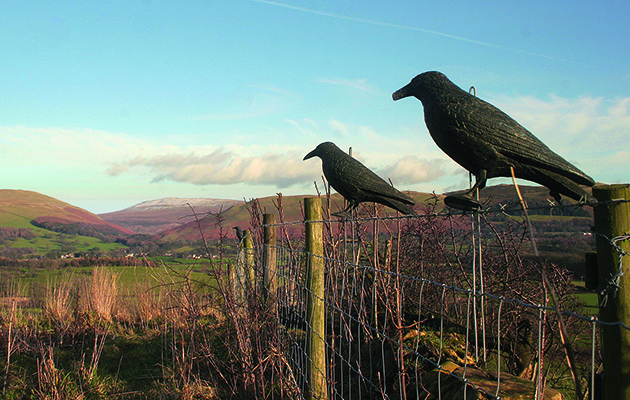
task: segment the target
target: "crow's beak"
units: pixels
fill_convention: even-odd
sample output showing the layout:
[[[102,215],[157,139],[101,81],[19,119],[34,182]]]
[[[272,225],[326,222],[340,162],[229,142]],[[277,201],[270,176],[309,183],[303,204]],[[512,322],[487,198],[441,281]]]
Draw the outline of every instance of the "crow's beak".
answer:
[[[309,159],[318,155],[316,152],[317,149],[314,149],[306,155],[303,159],[303,161]]]
[[[392,97],[394,101],[410,96],[407,93],[407,86],[406,86],[402,88],[393,93]]]

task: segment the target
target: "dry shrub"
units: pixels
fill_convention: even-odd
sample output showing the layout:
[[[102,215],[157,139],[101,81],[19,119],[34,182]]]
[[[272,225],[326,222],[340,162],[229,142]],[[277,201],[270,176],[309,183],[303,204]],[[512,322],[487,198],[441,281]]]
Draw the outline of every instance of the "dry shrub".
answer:
[[[137,313],[140,323],[147,324],[163,316],[163,311],[162,307],[164,294],[163,291],[156,288],[152,288],[150,284],[146,282],[138,282],[136,285],[136,300],[135,304],[137,309]]]
[[[33,339],[36,335],[39,324],[38,314],[32,310],[33,305],[31,299],[27,295],[28,291],[24,285],[20,285],[13,281],[5,282],[0,295],[0,353],[2,357],[0,363],[4,364],[1,373],[0,383],[2,387],[1,395],[5,396],[8,389],[18,387],[21,380],[20,371],[12,366],[12,356],[27,351],[31,347]]]
[[[37,361],[37,388],[33,389],[34,398],[45,400],[64,400],[68,399],[81,400],[85,397],[82,392],[76,386],[68,374],[63,372],[56,367],[53,355],[53,349],[50,347],[42,347],[40,350],[41,359]]]
[[[199,379],[197,379],[193,382],[189,383],[182,388],[180,392],[181,399],[185,400],[200,399],[218,399],[217,390],[209,383]]]
[[[62,281],[55,284],[49,282],[46,289],[43,301],[44,313],[61,338],[69,329],[72,325],[73,321],[76,287],[76,279],[72,276],[66,276]]]
[[[167,297],[163,286],[154,286],[146,281],[136,281],[134,285],[127,289],[125,296],[119,298],[117,305],[117,320],[121,322],[126,321],[132,324],[139,324],[142,326],[147,327],[153,323],[161,321],[165,318],[168,311]]]
[[[79,311],[92,313],[98,319],[108,323],[112,323],[117,300],[119,275],[104,267],[94,267],[91,278],[84,287],[83,294],[80,298]]]

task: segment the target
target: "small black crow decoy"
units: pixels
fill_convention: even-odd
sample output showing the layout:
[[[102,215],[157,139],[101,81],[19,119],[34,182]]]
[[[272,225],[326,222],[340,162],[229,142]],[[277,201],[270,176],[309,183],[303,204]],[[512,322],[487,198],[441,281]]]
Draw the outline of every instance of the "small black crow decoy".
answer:
[[[242,229],[238,226],[234,226],[233,229],[235,230],[235,234],[236,234],[238,240],[241,241],[243,240],[244,233]]]
[[[342,216],[363,202],[376,202],[392,208],[404,214],[416,214],[410,206],[416,204],[412,198],[399,191],[351,156],[340,149],[332,142],[323,142],[305,156],[304,160],[317,156],[322,160],[322,167],[324,175],[331,186],[349,202],[348,207],[336,215]]]

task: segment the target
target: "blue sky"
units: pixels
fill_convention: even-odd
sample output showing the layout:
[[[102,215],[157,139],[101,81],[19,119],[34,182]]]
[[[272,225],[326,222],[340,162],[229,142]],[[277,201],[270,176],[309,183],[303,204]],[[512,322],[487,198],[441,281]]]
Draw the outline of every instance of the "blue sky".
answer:
[[[167,197],[247,198],[314,193],[314,180],[321,184],[321,165],[317,159],[302,162],[302,157],[322,141],[332,141],[345,149],[351,146],[356,157],[401,189],[441,192],[468,187],[468,174],[439,150],[426,131],[420,102],[412,98],[394,102],[390,95],[422,71],[439,70],[465,90],[474,84],[480,97],[507,112],[554,150],[602,183],[630,182],[630,37],[627,26],[630,4],[626,1],[496,2],[274,1],[252,0],[168,2],[148,1],[94,2],[4,1],[0,6],[0,165],[3,172],[0,188],[34,190],[98,213],[115,211],[146,200]]]

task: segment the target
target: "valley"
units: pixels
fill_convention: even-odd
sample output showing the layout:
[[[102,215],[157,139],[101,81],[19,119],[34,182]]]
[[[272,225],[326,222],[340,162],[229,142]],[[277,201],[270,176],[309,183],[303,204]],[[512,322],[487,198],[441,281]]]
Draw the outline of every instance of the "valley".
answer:
[[[19,259],[54,259],[84,257],[90,258],[136,256],[172,256],[181,258],[207,256],[202,236],[210,247],[220,239],[228,239],[226,249],[228,253],[235,253],[237,241],[232,228],[236,226],[247,229],[261,222],[253,221],[251,216],[255,209],[264,213],[279,214],[279,221],[299,221],[303,219],[302,208],[303,196],[273,196],[249,200],[168,198],[146,201],[122,210],[98,215],[45,195],[31,191],[17,190],[0,190],[0,257]],[[553,207],[545,187],[525,186],[520,188],[528,204],[530,214],[535,222],[540,249],[549,260],[575,272],[576,277],[583,276],[583,253],[594,250],[594,240],[589,232],[592,221],[591,210],[586,207]],[[509,185],[496,185],[484,189],[481,200],[488,213],[487,218],[498,227],[507,219],[521,218],[522,214],[513,187]],[[441,204],[440,197],[428,193],[412,192],[417,204],[416,208],[420,213],[432,198],[438,198],[437,212],[453,212]],[[343,209],[343,199],[335,192],[323,204],[333,212]],[[287,226],[287,235],[300,235],[299,227]],[[362,206],[360,213],[366,214],[369,210]],[[493,234],[489,230],[483,234]]]

